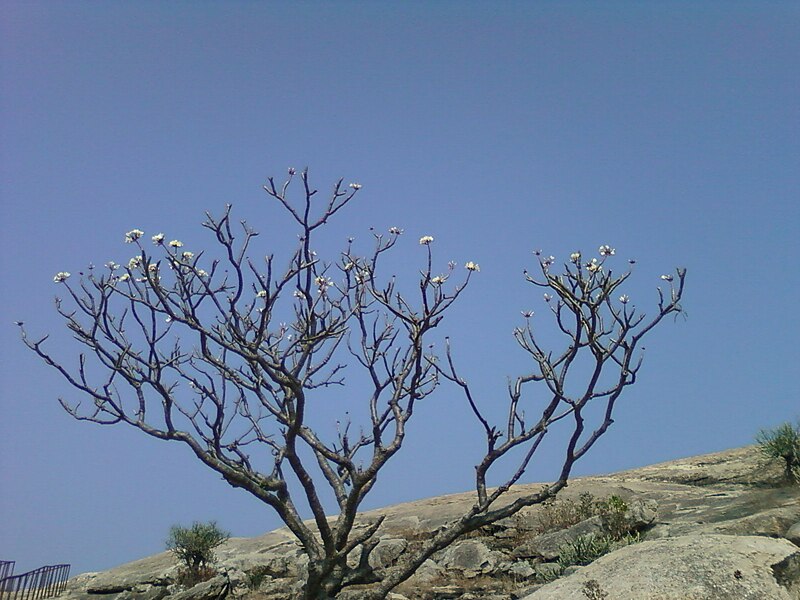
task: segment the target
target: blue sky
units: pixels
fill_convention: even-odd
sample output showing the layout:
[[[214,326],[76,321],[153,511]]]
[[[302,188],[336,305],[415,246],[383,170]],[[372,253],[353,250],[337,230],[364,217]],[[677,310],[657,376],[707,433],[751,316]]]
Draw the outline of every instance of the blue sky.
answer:
[[[239,537],[260,534],[280,525],[271,512],[196,463],[185,448],[151,440],[135,431],[75,422],[59,408],[57,397],[78,400],[77,394],[21,345],[14,320],[24,320],[31,335],[52,333],[52,350],[68,362],[78,353],[53,309],[53,274],[130,258],[123,234],[134,227],[181,238],[192,250],[213,247],[200,224],[206,210],[219,213],[226,202],[261,232],[258,251],[287,255],[295,238],[289,223],[260,189],[266,177],[309,165],[314,183],[325,193],[338,177],[364,184],[356,205],[332,223],[327,240],[331,252],[348,236],[367,240],[370,227],[407,231],[392,268],[411,277],[424,258],[416,238],[433,234],[437,260],[478,261],[482,270],[446,324],[457,359],[490,412],[504,401],[506,379],[530,367],[510,336],[526,308],[546,315],[540,292],[523,282],[522,271],[535,265],[532,250],[540,248],[562,260],[578,248],[589,254],[606,242],[638,262],[628,292],[643,309],[653,305],[659,275],[678,266],[687,267],[686,320],[668,321],[652,334],[639,382],[623,396],[614,426],[576,470],[599,473],[749,444],[756,430],[798,417],[797,272],[800,177],[800,6],[789,2],[626,3],[532,2],[478,3],[4,2],[0,8],[0,130],[2,304],[0,308],[0,512],[3,516],[0,559],[18,560],[18,572],[44,564],[70,562],[74,573],[105,568],[161,551],[170,524],[213,519]],[[481,434],[455,390],[444,387],[422,406],[405,452],[398,456],[367,502],[369,508],[471,488]],[[545,448],[525,480],[538,481],[552,475],[559,447]],[[337,406],[320,405],[319,419],[335,419]]]

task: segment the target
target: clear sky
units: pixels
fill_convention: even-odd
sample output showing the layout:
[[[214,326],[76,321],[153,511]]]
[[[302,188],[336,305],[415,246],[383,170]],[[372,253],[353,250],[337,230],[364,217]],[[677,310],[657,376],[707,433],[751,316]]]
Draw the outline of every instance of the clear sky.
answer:
[[[451,334],[457,359],[487,407],[503,403],[506,379],[530,367],[510,336],[526,308],[547,319],[540,292],[523,282],[522,271],[535,265],[532,250],[540,248],[562,260],[577,248],[591,254],[602,243],[639,262],[628,292],[642,308],[652,307],[659,275],[677,266],[687,267],[686,319],[665,322],[652,336],[639,382],[624,395],[613,427],[578,468],[579,473],[605,472],[745,445],[758,429],[796,418],[800,412],[798,335],[800,188],[800,5],[795,2],[373,2],[6,2],[0,4],[0,157],[2,300],[0,307],[0,559],[18,560],[18,571],[59,562],[71,562],[74,573],[102,569],[161,551],[170,524],[214,519],[237,536],[255,536],[280,525],[273,513],[198,464],[184,447],[151,440],[134,430],[75,422],[58,406],[57,398],[80,399],[57,375],[22,346],[14,320],[24,320],[31,336],[53,333],[51,349],[68,362],[78,353],[53,308],[53,274],[130,258],[122,236],[132,228],[179,238],[192,250],[213,247],[200,223],[206,210],[218,213],[226,203],[261,232],[257,251],[287,255],[296,235],[260,188],[267,176],[307,166],[322,193],[339,177],[364,184],[356,204],[331,224],[330,240],[369,237],[369,229],[405,228],[397,269],[411,275],[423,257],[416,238],[433,234],[438,260],[478,261],[482,271],[443,327]],[[368,508],[470,489],[481,434],[455,390],[444,387],[419,409],[406,452],[398,456],[367,502]],[[552,475],[558,447],[544,452],[525,479],[536,482]],[[335,402],[318,406],[319,418],[336,418]]]

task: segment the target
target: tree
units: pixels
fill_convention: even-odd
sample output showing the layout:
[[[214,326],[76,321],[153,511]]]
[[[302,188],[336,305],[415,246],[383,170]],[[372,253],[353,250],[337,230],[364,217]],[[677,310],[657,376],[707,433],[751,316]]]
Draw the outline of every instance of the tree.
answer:
[[[394,278],[380,279],[379,266],[403,233],[398,227],[374,236],[373,251],[359,256],[349,242],[336,261],[323,261],[313,250],[320,229],[355,198],[361,185],[337,183],[327,201],[317,202],[307,174],[292,170],[280,186],[271,177],[263,188],[298,226],[298,245],[283,271],[269,254],[261,265],[248,254],[257,233],[244,222],[235,236],[229,205],[218,219],[208,214],[204,226],[213,233],[224,257],[209,262],[160,234],[152,236],[153,254],[141,230],[133,229],[125,237],[138,251],[124,268],[112,263],[101,275],[92,270],[75,286],[64,271],[54,278],[65,287],[74,309],[57,298],[57,309],[78,341],[87,347],[74,369],[66,367],[44,350],[45,337],[33,342],[22,329],[24,343],[92,401],[87,410],[61,400],[63,407],[77,419],[107,425],[125,423],[155,438],[182,442],[209,468],[273,508],[296,537],[310,560],[301,598],[312,600],[331,599],[350,586],[367,583],[365,597],[379,599],[410,576],[428,558],[465,534],[555,496],[566,484],[574,465],[611,426],[614,407],[624,388],[633,384],[641,365],[640,340],[668,315],[680,311],[686,270],[662,276],[669,289],[658,289],[657,312],[648,320],[618,291],[631,272],[614,275],[608,266],[616,251],[604,245],[590,261],[574,252],[559,274],[553,272],[554,258],[538,254],[538,276],[526,273],[527,282],[542,288],[566,344],[558,353],[542,348],[534,334],[531,312],[515,333],[516,341],[532,360],[532,370],[517,377],[509,387],[507,413],[502,426],[491,425],[467,380],[459,373],[448,341],[444,355],[435,356],[427,342],[480,268],[468,261],[461,276],[452,262],[446,274],[435,274],[431,235],[419,239],[427,256],[412,294],[401,292]],[[382,520],[362,528],[355,515],[383,467],[400,450],[417,404],[445,382],[454,383],[485,434],[485,455],[476,467],[476,498],[470,510],[423,541],[411,545],[393,566],[378,571],[367,560],[377,543]],[[308,423],[314,397],[344,385],[346,356],[370,383],[363,393],[368,425],[356,435],[346,421],[330,442]],[[505,504],[497,501],[520,479],[549,430],[566,425],[567,442],[558,478],[540,491]],[[487,487],[487,474],[502,458],[519,459],[510,476],[496,489]],[[324,487],[335,497],[339,515],[329,522],[323,506]],[[287,194],[299,177],[302,191],[295,203]],[[301,500],[313,516],[313,526],[301,519]],[[528,390],[538,383],[545,395],[536,401]],[[600,421],[592,422],[592,405],[602,405]]]
[[[230,536],[229,532],[220,529],[215,521],[205,523],[195,522],[189,527],[175,525],[171,527],[166,542],[166,546],[184,566],[184,571],[183,575],[187,582],[192,585],[210,578],[214,572],[211,566],[217,559],[213,550],[228,540]]]

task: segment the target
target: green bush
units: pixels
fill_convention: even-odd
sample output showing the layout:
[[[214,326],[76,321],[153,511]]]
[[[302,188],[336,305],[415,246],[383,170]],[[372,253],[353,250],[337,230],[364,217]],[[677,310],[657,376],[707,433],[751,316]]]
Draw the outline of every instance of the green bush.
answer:
[[[619,540],[625,537],[630,531],[630,522],[627,516],[628,506],[626,502],[618,495],[613,495],[608,498],[597,502],[595,508],[596,512],[602,519],[604,528],[613,539]]]
[[[589,534],[578,537],[574,540],[561,548],[558,563],[562,570],[572,565],[583,566],[589,564],[601,556],[611,551],[614,547],[614,539],[609,535],[601,535]]]
[[[783,459],[786,477],[790,481],[796,483],[800,482],[800,421],[796,427],[787,422],[772,430],[761,430],[756,437],[756,441],[764,455],[773,459]]]
[[[625,534],[620,538],[616,538],[610,534],[588,534],[577,538],[560,549],[558,563],[562,571],[572,565],[582,566],[587,565],[604,555],[623,547],[641,541],[640,534]]]
[[[230,538],[230,534],[217,526],[216,522],[212,521],[207,523],[195,522],[188,528],[177,525],[171,527],[166,543],[167,549],[172,551],[178,560],[182,561],[185,569],[179,576],[180,583],[191,586],[211,578],[215,571],[211,565],[216,560],[214,549]]]

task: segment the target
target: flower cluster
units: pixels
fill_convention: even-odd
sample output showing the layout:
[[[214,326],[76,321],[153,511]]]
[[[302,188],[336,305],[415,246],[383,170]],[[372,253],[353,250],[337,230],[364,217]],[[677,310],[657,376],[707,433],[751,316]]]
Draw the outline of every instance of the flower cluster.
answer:
[[[591,273],[596,273],[602,270],[602,265],[599,264],[597,258],[592,258],[590,262],[586,263],[585,268]]]
[[[162,233],[158,233],[160,234],[153,235],[151,239],[153,243],[157,245],[161,245],[165,239],[165,235]]]
[[[540,260],[542,267],[546,269],[547,268],[553,264],[555,260],[554,256],[551,255],[544,258],[541,258]]]
[[[581,258],[581,254],[578,250],[578,252],[573,252],[570,256],[570,261],[575,264],[579,263]]]
[[[177,240],[173,240],[169,242],[169,246],[175,248],[179,248],[183,246],[183,244],[181,241]]]
[[[137,229],[133,229],[125,234],[125,243],[132,243],[136,241],[141,238],[145,233],[141,230]]]
[[[355,183],[355,182],[349,184],[349,187],[357,191],[358,190],[362,188],[362,185],[359,183]]]
[[[615,255],[615,249],[610,247],[609,245],[601,245],[599,248],[599,254],[602,256],[611,256]]]
[[[320,291],[325,291],[329,287],[333,285],[333,281],[323,276],[317,276],[314,281],[318,287]]]
[[[71,276],[72,275],[68,272],[58,272],[54,277],[54,279],[53,279],[55,283],[61,283]]]
[[[137,268],[141,266],[142,260],[141,256],[135,256],[130,259],[128,263],[127,268],[131,270]]]
[[[390,227],[388,231],[389,231],[390,234],[395,235],[400,235],[403,233],[403,229],[396,227]]]
[[[476,263],[470,261],[465,264],[465,268],[470,271],[475,271],[479,272],[480,270],[480,266]]]
[[[430,282],[434,285],[440,285],[444,283],[446,280],[448,278],[442,275],[438,275],[430,279]]]
[[[182,258],[184,261],[188,261],[192,259],[194,256],[193,252],[186,251],[182,253]]]
[[[661,279],[666,281],[671,282],[673,281],[673,276],[669,274],[664,274],[666,275],[661,275]]]
[[[623,304],[627,304],[629,301],[629,296],[624,294],[619,297],[619,301]]]
[[[422,245],[428,245],[434,241],[434,237],[429,235],[424,235],[426,236],[422,236],[419,240],[419,244]]]
[[[265,290],[261,290],[256,293],[257,297],[262,298],[266,298],[267,296],[267,291]]]

